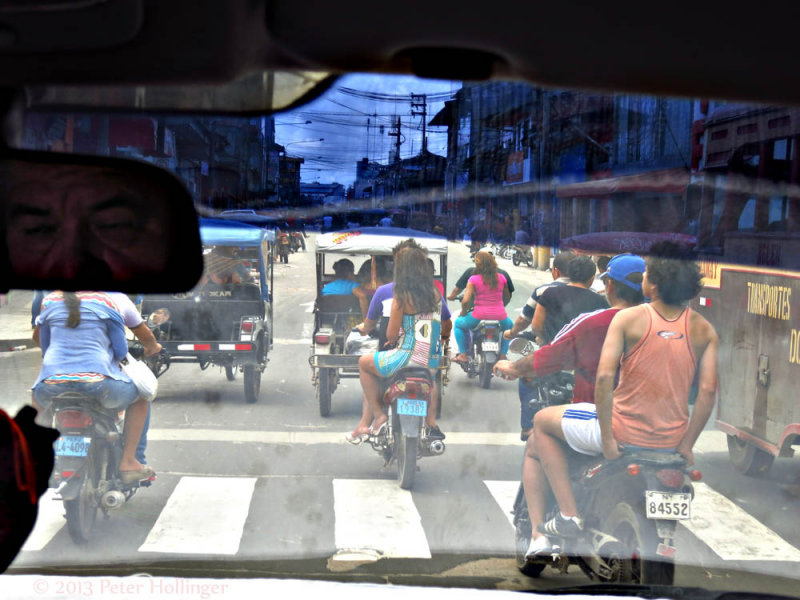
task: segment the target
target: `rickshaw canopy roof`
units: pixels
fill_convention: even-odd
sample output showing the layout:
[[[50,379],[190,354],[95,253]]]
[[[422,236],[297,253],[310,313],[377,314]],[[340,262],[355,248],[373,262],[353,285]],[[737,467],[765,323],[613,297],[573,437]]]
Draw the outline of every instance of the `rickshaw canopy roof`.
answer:
[[[260,246],[263,240],[275,241],[275,233],[259,227],[233,221],[205,218],[199,218],[201,240],[204,245],[214,245],[248,247],[255,247]]]
[[[315,244],[316,252],[325,253],[361,255],[390,255],[395,245],[411,237],[427,250],[429,254],[438,255],[447,255],[448,245],[447,238],[414,229],[387,227],[364,227],[347,230],[327,233],[317,236]]]

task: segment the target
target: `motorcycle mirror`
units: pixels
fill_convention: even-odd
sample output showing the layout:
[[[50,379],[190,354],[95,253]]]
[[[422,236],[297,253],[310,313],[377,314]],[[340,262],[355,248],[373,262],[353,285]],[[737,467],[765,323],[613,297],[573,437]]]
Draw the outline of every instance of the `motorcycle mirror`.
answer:
[[[509,345],[509,351],[519,354],[528,354],[534,350],[534,344],[528,340],[522,337],[519,337],[512,339]]]
[[[159,308],[151,313],[148,317],[147,321],[148,327],[156,327],[161,325],[165,323],[169,320],[170,316],[170,311],[165,308]]]
[[[203,268],[197,215],[191,195],[177,178],[165,170],[134,160],[18,150],[3,150],[0,156],[0,220],[6,227],[0,227],[0,278],[2,290],[11,289],[113,290],[131,293],[166,293],[187,291],[196,285]]]

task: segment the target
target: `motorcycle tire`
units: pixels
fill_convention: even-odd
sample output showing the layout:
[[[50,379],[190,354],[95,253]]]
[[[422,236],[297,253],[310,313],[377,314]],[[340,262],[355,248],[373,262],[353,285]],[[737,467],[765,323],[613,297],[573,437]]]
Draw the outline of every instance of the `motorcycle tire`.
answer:
[[[531,563],[527,561],[525,557],[532,538],[532,529],[526,501],[522,484],[520,484],[514,506],[515,550],[515,557],[518,570],[523,574],[530,577],[535,578],[539,576],[545,568],[546,564],[542,563]]]
[[[320,416],[324,417],[328,417],[331,412],[332,389],[331,382],[331,373],[329,369],[323,368],[319,370],[319,375],[316,390],[317,399],[319,404]]]
[[[753,444],[732,435],[727,435],[727,442],[730,460],[736,470],[748,476],[755,477],[760,477],[766,475],[770,469],[774,461],[774,456],[758,448]]]
[[[492,365],[483,359],[481,363],[479,375],[479,382],[481,387],[485,389],[489,389],[492,376]]]
[[[102,453],[107,451],[101,448],[98,442],[94,442],[90,447],[84,467],[84,476],[78,496],[74,499],[64,501],[68,533],[75,544],[80,545],[85,544],[89,541],[96,522],[97,512],[99,508],[98,504],[97,491],[102,474]]]
[[[619,502],[606,519],[603,529],[620,541],[625,550],[625,555],[618,558],[619,564],[617,583],[648,585],[673,585],[675,572],[675,562],[662,557],[654,559],[656,549],[660,541],[657,534],[655,522],[645,518],[643,505],[637,509],[634,505],[624,502]]]
[[[231,365],[225,365],[225,371],[226,377],[228,381],[234,381],[236,377],[236,367],[235,367]]]
[[[441,371],[437,371],[436,377],[437,389],[437,401],[436,418],[439,419],[441,418],[441,414],[443,401],[443,380]]]
[[[397,478],[400,488],[406,490],[410,490],[413,485],[416,470],[417,450],[418,442],[417,438],[410,438],[402,433],[399,420],[394,412],[395,417],[394,434],[394,450]]]
[[[514,266],[519,266],[521,262],[521,261],[517,253],[515,253],[512,258],[512,263],[513,261]]]
[[[243,369],[244,391],[245,397],[245,401],[250,404],[258,402],[259,397],[262,371],[255,365],[246,365]]]

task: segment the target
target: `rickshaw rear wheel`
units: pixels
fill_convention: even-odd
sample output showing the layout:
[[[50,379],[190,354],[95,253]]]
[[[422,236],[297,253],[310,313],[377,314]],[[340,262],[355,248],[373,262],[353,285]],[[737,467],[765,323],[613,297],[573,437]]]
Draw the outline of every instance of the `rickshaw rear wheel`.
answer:
[[[226,377],[228,381],[234,381],[236,377],[236,367],[232,365],[225,365],[225,371]]]
[[[319,375],[316,390],[317,399],[319,403],[320,413],[321,417],[329,417],[331,410],[332,389],[331,374],[330,369],[322,368],[319,371]]]
[[[261,371],[257,365],[246,365],[243,369],[245,399],[247,403],[253,403],[257,402],[259,396],[261,379]]]

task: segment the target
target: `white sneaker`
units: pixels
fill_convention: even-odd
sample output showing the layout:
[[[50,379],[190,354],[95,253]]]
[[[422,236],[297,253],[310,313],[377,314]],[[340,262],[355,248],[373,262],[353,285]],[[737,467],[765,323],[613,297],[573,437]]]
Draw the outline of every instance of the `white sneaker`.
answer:
[[[550,554],[552,550],[552,544],[547,536],[543,535],[535,539],[532,539],[525,556],[527,560],[533,559],[538,556]]]

